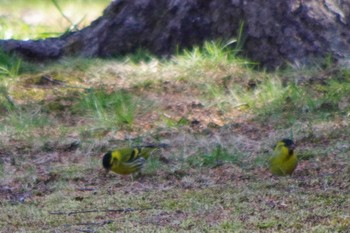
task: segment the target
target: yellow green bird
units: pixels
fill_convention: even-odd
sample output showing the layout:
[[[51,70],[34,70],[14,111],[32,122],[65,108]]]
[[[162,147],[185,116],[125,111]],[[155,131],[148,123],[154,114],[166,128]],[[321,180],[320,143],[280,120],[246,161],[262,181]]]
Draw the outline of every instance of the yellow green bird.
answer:
[[[298,159],[295,153],[294,154],[295,145],[293,141],[289,139],[283,139],[277,143],[274,149],[273,155],[270,158],[269,162],[269,166],[270,172],[274,175],[278,176],[282,176],[291,175],[296,168],[298,164]]]
[[[164,148],[168,146],[167,144],[160,144],[156,145],[150,144],[152,145],[147,145],[127,148],[123,148],[110,151],[105,154],[102,159],[102,164],[104,168],[108,171],[112,171],[118,174],[126,175],[138,172],[142,169],[146,161],[152,152],[159,148]]]

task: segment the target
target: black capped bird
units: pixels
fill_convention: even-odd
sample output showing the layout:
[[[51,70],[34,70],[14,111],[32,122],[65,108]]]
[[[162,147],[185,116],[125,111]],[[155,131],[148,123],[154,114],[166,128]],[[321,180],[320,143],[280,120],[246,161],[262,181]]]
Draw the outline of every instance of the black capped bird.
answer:
[[[146,161],[149,157],[152,152],[160,148],[164,148],[169,146],[166,144],[151,144],[147,145],[133,147],[116,149],[112,151],[107,152],[102,159],[102,164],[104,168],[108,171],[112,171],[118,174],[125,175],[132,174],[141,171]]]
[[[269,161],[269,169],[272,174],[278,176],[282,176],[291,175],[296,168],[298,164],[298,159],[295,153],[294,152],[295,146],[294,142],[290,139],[283,139],[277,143],[274,149],[273,154],[270,158]]]

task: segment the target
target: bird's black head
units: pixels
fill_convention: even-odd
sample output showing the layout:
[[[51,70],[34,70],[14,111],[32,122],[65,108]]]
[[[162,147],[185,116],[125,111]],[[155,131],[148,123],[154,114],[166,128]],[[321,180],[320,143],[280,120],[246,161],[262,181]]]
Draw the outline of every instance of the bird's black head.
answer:
[[[111,152],[107,152],[103,157],[102,162],[103,167],[108,170],[112,167],[111,160],[112,157],[112,153]]]
[[[285,146],[289,148],[291,152],[292,151],[295,149],[295,143],[290,139],[285,138],[285,139],[280,140],[283,142],[284,142]]]

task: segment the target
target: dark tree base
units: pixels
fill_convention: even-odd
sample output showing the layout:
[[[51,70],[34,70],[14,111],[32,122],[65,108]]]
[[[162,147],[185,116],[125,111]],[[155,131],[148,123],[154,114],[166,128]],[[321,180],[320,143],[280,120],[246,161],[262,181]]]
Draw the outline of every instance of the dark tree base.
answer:
[[[205,40],[213,40],[220,39],[227,40],[237,37],[241,21],[244,23],[244,39],[243,55],[266,66],[273,67],[279,66],[289,62],[293,63],[297,62],[306,63],[314,58],[320,58],[329,55],[336,59],[346,59],[350,53],[350,1],[322,0],[282,0],[278,1],[262,0],[183,0],[179,1],[161,0],[115,0],[108,6],[103,15],[86,28],[60,37],[34,41],[26,41],[4,40],[0,41],[0,46],[4,51],[18,53],[28,60],[33,61],[41,61],[58,59],[64,56],[100,57],[120,56],[133,52],[142,47],[158,56],[171,56],[177,50],[202,44]]]

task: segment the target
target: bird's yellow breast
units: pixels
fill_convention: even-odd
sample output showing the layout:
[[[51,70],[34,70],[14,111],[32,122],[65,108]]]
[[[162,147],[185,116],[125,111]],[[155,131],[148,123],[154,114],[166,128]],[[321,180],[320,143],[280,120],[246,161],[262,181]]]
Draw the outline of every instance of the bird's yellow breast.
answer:
[[[298,162],[298,161],[297,157],[293,151],[291,154],[287,147],[283,146],[276,148],[276,149],[273,156],[270,159],[270,163],[269,168],[271,173],[274,175],[280,176],[291,175],[297,166]]]

